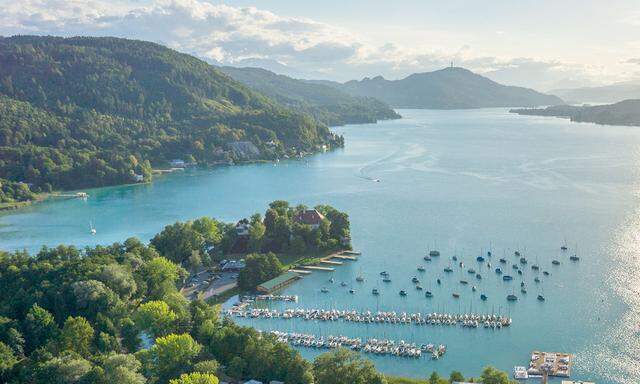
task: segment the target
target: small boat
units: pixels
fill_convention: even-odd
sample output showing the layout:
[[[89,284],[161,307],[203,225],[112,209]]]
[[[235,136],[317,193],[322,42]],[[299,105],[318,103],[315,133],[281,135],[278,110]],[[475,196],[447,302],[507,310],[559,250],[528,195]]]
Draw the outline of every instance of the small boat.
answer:
[[[515,256],[520,257],[521,255],[522,254],[518,251],[515,251],[514,254]]]
[[[344,287],[348,285],[346,282],[343,281],[339,284],[343,287]]]
[[[479,280],[483,278],[482,277],[480,273],[477,273],[475,277],[477,277],[475,278]]]
[[[459,265],[459,267],[463,268],[464,267],[464,263],[462,262],[460,262]]]
[[[426,261],[431,261],[431,257],[428,255],[426,255],[422,258]]]
[[[574,254],[575,255],[570,256],[570,260],[573,261],[579,261],[580,259],[580,257]]]
[[[474,286],[472,286],[472,291],[475,292],[476,292],[477,288]]]
[[[505,264],[507,263],[507,260],[503,258],[500,258],[499,261],[500,263]]]
[[[568,247],[566,243],[566,239],[563,244],[560,248],[562,251],[567,251],[568,249]]]
[[[96,235],[97,232],[95,228],[92,223],[91,221],[90,223],[90,234],[92,235]]]
[[[357,276],[355,280],[358,282],[364,282],[364,280],[365,280],[363,276],[359,275],[360,276]]]
[[[399,295],[402,296],[407,296],[407,292],[404,290],[400,290]]]
[[[547,271],[543,271],[543,273],[545,276],[549,276],[551,274]]]
[[[492,252],[491,251],[487,251],[487,256],[490,257],[492,256]]]
[[[414,276],[411,280],[414,284],[415,284],[419,283],[419,279],[418,278]]]
[[[350,294],[354,294],[355,292],[355,291],[352,287],[349,291]]]
[[[545,301],[545,297],[541,294],[540,293],[537,297],[537,300],[540,301]]]
[[[452,255],[452,260],[455,261],[459,260],[458,259],[456,255],[454,255],[453,257]]]
[[[437,257],[440,256],[440,252],[437,250],[432,250],[429,252],[429,256],[433,257]]]
[[[425,267],[420,265],[420,266],[417,267],[417,269],[419,272],[423,272],[425,271]]]
[[[478,256],[476,259],[476,261],[480,262],[484,262],[485,260],[486,259],[482,256]]]
[[[520,261],[521,264],[527,264],[527,259],[525,257],[521,257],[519,261]]]
[[[415,286],[416,290],[423,290],[423,287],[422,286],[418,284],[418,285]]]
[[[539,270],[539,266],[536,264],[532,264],[531,267],[532,270]]]
[[[539,283],[540,281],[541,280],[537,277],[535,277],[534,280],[534,282]]]
[[[473,269],[469,269],[467,272],[470,274],[474,274],[477,272]]]
[[[438,283],[440,286],[441,282],[441,281],[438,277],[437,281],[437,285]]]
[[[334,283],[334,281],[335,281],[333,277],[332,277],[328,280],[330,283]]]
[[[520,287],[524,287],[525,285],[524,281],[522,281],[520,285],[522,286]]]
[[[385,276],[382,281],[386,283],[391,282],[391,279],[387,276]]]
[[[503,275],[503,281],[509,281],[513,280],[513,277],[509,275]]]
[[[501,267],[500,269],[499,267],[495,269],[495,273],[498,274],[502,274],[502,272]]]
[[[449,273],[454,271],[453,270],[451,267],[445,267],[444,269],[444,273],[445,272]]]
[[[322,294],[323,293],[327,293],[329,292],[328,288],[324,287],[321,289]]]
[[[552,263],[554,265],[560,265],[560,261],[557,260],[553,260]]]
[[[514,301],[518,300],[518,297],[516,295],[512,294],[511,294],[507,296],[507,300],[510,301]]]
[[[461,296],[457,293],[452,293],[452,295],[454,298],[458,298]]]
[[[383,276],[387,276],[390,274],[386,271],[382,271],[381,273],[380,271],[380,275]]]
[[[433,296],[432,292],[430,291],[425,291],[425,297],[430,298]]]
[[[488,295],[482,294],[480,296],[481,300],[486,301],[488,297],[486,296]]]
[[[523,274],[522,270],[518,270],[517,272],[519,275],[523,275]]]
[[[467,285],[468,283],[468,281],[464,280],[460,280],[460,284]]]
[[[524,287],[521,288],[521,293],[526,294],[527,292],[526,288]]]
[[[518,265],[514,264],[512,265],[512,269],[517,270],[519,269]]]
[[[492,266],[490,262],[488,263],[487,264],[487,268],[491,268]]]
[[[379,295],[379,292],[377,288],[373,288],[372,290],[372,294],[375,295]]]

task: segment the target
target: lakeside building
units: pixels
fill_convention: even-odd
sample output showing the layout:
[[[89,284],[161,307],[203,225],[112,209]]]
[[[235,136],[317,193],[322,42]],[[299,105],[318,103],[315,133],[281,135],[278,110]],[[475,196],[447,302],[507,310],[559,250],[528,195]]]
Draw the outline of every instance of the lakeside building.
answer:
[[[299,274],[291,271],[288,271],[275,278],[265,282],[257,286],[256,290],[262,293],[269,294],[282,288],[294,282],[301,278]]]
[[[186,163],[184,160],[180,159],[173,159],[172,161],[171,159],[170,165],[173,167],[179,168],[183,168],[186,167]]]
[[[317,229],[325,218],[326,217],[315,209],[308,209],[297,213],[293,218],[294,221],[303,224],[309,225],[313,229]]]

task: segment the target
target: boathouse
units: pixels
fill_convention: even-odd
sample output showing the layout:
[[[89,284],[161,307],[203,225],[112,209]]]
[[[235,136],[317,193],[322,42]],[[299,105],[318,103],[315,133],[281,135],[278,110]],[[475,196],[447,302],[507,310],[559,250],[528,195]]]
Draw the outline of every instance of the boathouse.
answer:
[[[257,290],[262,293],[269,294],[282,288],[301,278],[298,274],[294,272],[288,271],[275,278],[265,282],[257,286]]]

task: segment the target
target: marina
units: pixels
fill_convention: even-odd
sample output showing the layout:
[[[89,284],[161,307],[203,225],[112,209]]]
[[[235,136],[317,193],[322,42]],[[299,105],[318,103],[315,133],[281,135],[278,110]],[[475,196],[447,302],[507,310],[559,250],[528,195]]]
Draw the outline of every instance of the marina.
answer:
[[[465,313],[461,314],[445,313],[414,313],[396,312],[344,310],[330,309],[308,309],[300,308],[281,310],[265,308],[253,308],[245,307],[228,309],[225,314],[229,316],[256,319],[280,319],[284,320],[297,319],[331,322],[340,321],[367,324],[371,323],[401,325],[422,325],[455,326],[470,328],[482,328],[499,329],[510,326],[512,322],[511,318],[494,314]]]
[[[270,331],[269,334],[273,335],[278,341],[302,347],[321,349],[348,348],[352,350],[379,355],[388,355],[397,357],[412,358],[420,358],[425,356],[429,356],[433,359],[438,359],[446,353],[446,348],[444,345],[426,344],[418,345],[401,340],[397,342],[393,340],[385,339],[371,339],[351,338],[344,336],[329,336],[325,337],[308,334],[280,332],[281,331]]]

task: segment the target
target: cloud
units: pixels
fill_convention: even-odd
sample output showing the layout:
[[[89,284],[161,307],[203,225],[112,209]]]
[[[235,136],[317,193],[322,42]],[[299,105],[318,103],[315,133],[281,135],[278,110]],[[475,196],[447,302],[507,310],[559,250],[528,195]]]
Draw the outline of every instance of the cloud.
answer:
[[[625,63],[630,64],[635,64],[640,65],[640,58],[631,58],[627,60],[626,59]]]
[[[282,72],[300,77],[320,77],[343,81],[366,76],[382,75],[388,78],[400,78],[415,72],[435,70],[447,66],[452,60],[456,64],[487,75],[498,81],[547,89],[554,83],[568,77],[581,78],[582,75],[571,75],[571,71],[586,73],[580,66],[528,58],[500,58],[476,53],[469,45],[447,51],[426,49],[412,45],[403,46],[387,42],[368,42],[353,32],[328,24],[305,18],[283,16],[253,7],[236,7],[223,4],[213,4],[204,0],[149,0],[142,2],[131,0],[0,0],[7,3],[0,14],[0,35],[22,34],[85,35],[127,37],[157,42],[217,64],[240,65],[247,63],[268,63]]]

